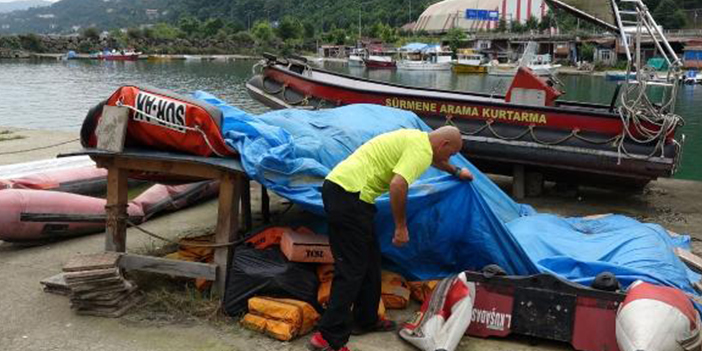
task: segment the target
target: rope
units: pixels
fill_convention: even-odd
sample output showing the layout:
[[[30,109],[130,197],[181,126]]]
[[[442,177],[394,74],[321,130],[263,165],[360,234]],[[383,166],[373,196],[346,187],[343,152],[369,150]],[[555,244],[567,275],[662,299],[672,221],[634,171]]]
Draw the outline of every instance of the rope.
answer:
[[[200,133],[210,150],[215,154],[220,157],[224,157],[224,155],[218,152],[212,145],[207,135],[201,128],[199,125],[195,125],[195,127],[191,127],[184,125],[180,125],[169,122],[158,118],[154,116],[136,108],[132,106],[125,104],[121,100],[116,103],[116,106],[121,107],[125,107],[133,111],[144,115],[152,119],[160,121],[159,123],[173,128],[180,129],[184,129],[188,131],[192,131]]]
[[[147,235],[169,243],[181,246],[199,247],[206,248],[219,248],[233,246],[238,245],[246,241],[249,237],[245,237],[231,242],[223,243],[215,243],[211,244],[199,243],[191,243],[183,244],[178,242],[158,235],[145,229],[134,223],[132,221],[126,220],[127,224],[136,229]]]
[[[40,150],[47,149],[70,143],[75,142],[80,140],[80,138],[76,138],[70,140],[46,146],[38,147],[27,149],[5,152],[0,153],[0,156],[7,155],[16,154],[34,151]]]
[[[287,89],[287,83],[283,85],[282,93],[281,95],[284,101],[290,105],[296,106],[301,104],[305,107],[308,103],[309,101],[307,95],[298,101],[294,102],[292,102],[288,99],[286,95]]]

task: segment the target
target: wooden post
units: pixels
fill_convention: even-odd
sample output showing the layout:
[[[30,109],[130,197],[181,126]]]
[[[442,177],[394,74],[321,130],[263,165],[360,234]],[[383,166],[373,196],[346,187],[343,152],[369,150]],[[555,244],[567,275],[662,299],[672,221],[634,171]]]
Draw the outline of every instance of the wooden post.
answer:
[[[525,198],[525,187],[526,183],[525,174],[525,167],[522,165],[514,165],[513,171],[513,175],[512,194],[514,198],[520,200]]]
[[[247,177],[241,180],[241,205],[243,214],[244,224],[244,228],[246,231],[250,231],[253,225],[252,220],[251,196],[250,185],[250,181]]]
[[[263,218],[264,223],[268,224],[269,222],[270,224],[270,200],[267,189],[265,186],[261,185],[261,210]]]
[[[228,172],[224,174],[221,179],[220,186],[217,225],[215,239],[215,243],[226,243],[236,240],[239,224],[239,204],[241,189],[246,183],[240,175]],[[233,247],[215,248],[214,258],[214,262],[217,266],[217,276],[215,284],[215,291],[219,296],[223,296],[225,290],[226,276],[228,268],[229,253],[234,251]]]
[[[127,192],[128,188],[127,179],[127,171],[118,167],[113,164],[108,165],[107,186],[106,217],[106,232],[105,251],[126,252],[126,230],[127,208]]]

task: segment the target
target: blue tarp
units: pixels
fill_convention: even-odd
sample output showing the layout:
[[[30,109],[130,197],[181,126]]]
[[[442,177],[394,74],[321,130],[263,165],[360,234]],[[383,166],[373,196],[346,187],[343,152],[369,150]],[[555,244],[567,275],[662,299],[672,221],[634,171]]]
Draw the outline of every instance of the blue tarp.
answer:
[[[409,43],[399,48],[399,50],[404,51],[421,51],[430,45],[423,43]]]
[[[671,237],[661,226],[641,223],[628,217],[613,215],[595,219],[568,218],[536,213],[531,207],[514,202],[489,179],[459,154],[451,160],[453,164],[470,169],[475,176],[473,182],[463,182],[431,167],[410,189],[407,213],[410,236],[409,244],[399,249],[391,244],[394,228],[387,194],[377,199],[376,227],[383,256],[409,279],[439,278],[467,269],[477,270],[488,264],[498,264],[511,274],[554,273],[572,281],[589,284],[599,272],[613,272],[625,286],[637,279],[676,287],[690,293],[695,293],[691,283],[699,280],[700,276],[689,270],[673,253],[673,247],[689,248],[689,236]],[[198,92],[194,96],[219,107],[225,115],[222,132],[228,143],[240,152],[244,167],[249,176],[284,197],[319,215],[323,215],[320,188],[325,176],[333,167],[366,141],[379,134],[401,128],[430,129],[414,113],[382,106],[361,104],[320,111],[280,110],[257,116],[252,116],[206,93]]]

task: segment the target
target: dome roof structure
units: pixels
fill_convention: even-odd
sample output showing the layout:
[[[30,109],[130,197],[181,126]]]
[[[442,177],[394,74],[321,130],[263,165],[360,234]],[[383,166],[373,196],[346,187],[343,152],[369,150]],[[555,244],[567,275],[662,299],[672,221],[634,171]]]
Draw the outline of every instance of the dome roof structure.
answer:
[[[468,32],[493,29],[497,27],[499,19],[503,19],[508,22],[515,21],[524,22],[531,16],[541,19],[547,10],[544,0],[445,0],[431,5],[421,14],[414,27],[414,31],[425,31],[431,33],[444,33],[455,27],[461,28]]]

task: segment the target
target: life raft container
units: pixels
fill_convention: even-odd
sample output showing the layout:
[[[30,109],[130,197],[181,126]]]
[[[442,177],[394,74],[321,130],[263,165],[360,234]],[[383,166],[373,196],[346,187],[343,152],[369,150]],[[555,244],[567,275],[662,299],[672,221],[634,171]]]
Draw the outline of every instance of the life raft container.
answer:
[[[84,121],[81,131],[81,141],[83,146],[93,148],[97,146],[97,139],[96,130],[105,105],[110,106],[120,106],[129,109],[129,119],[125,146],[141,146],[168,151],[177,151],[206,157],[214,155],[225,157],[233,155],[237,152],[228,146],[221,135],[221,128],[223,121],[223,114],[219,109],[207,103],[165,90],[135,86],[122,86],[106,100],[92,108],[88,113]]]
[[[669,287],[658,286],[640,281],[637,281],[630,287],[626,298],[620,307],[616,319],[616,337],[620,351],[689,351],[702,349],[700,337],[700,316],[688,298],[682,291]]]
[[[451,351],[455,350],[470,324],[476,295],[476,286],[474,282],[468,282],[465,271],[455,276],[447,278],[438,283],[429,299],[424,302],[414,321],[405,324],[399,333],[401,338],[423,351],[431,351],[440,350]]]

